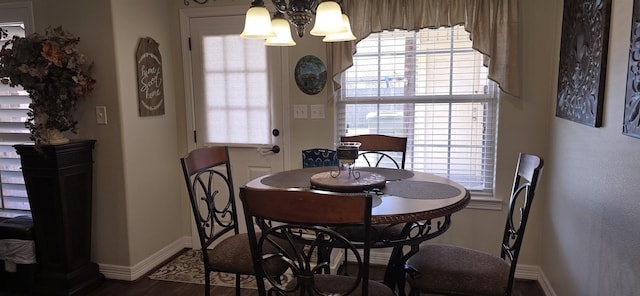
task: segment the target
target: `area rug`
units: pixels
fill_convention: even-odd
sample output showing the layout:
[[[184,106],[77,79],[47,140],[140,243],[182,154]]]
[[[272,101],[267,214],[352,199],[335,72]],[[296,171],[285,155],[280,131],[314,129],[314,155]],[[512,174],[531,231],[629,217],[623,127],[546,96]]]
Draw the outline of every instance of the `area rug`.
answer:
[[[204,284],[204,269],[201,252],[200,250],[188,250],[163,266],[149,276],[150,279],[157,280],[178,282],[187,283]],[[218,272],[212,272],[210,277],[212,286],[216,286],[235,287],[235,274],[231,274]],[[241,288],[250,289],[257,289],[255,278],[254,276],[241,275]]]

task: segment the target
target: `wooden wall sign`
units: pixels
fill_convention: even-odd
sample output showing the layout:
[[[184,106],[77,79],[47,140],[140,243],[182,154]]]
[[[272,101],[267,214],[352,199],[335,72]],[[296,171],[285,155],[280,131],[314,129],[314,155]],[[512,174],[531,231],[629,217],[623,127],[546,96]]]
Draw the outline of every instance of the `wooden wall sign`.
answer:
[[[140,39],[136,53],[138,90],[139,112],[139,116],[149,116],[162,115],[165,113],[164,102],[162,68],[162,62],[160,53],[158,47],[158,43],[150,37]]]
[[[563,14],[557,101],[555,116],[594,127],[600,127],[602,122],[604,90],[610,22],[611,0],[565,0]]]

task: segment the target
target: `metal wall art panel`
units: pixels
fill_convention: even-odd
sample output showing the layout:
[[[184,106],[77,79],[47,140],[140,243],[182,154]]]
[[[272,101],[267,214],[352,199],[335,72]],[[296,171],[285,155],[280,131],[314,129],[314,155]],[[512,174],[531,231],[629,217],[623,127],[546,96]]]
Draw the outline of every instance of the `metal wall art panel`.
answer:
[[[565,0],[563,14],[559,72],[556,116],[590,126],[600,127],[602,123],[602,113],[604,97],[604,88],[610,20],[611,0]]]
[[[630,47],[628,65],[626,92],[623,126],[623,133],[630,136],[640,138],[640,0],[634,0],[633,17],[631,27]]]

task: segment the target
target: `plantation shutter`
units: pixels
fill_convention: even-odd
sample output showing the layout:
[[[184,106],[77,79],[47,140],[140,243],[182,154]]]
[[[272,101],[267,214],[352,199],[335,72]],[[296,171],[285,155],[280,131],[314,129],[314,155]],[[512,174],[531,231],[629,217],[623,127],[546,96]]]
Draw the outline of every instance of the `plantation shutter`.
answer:
[[[460,25],[452,28],[424,29],[416,32],[398,30],[373,33],[358,43],[353,66],[342,73],[342,86],[337,103],[337,135],[380,134],[408,137],[406,169],[428,172],[452,179],[478,194],[492,194],[494,178],[497,104],[495,85],[487,77],[487,68],[483,66],[483,55],[471,48],[469,34]]]
[[[13,145],[27,142],[31,142],[29,138],[29,131],[24,124],[26,120],[30,99],[27,92],[20,87],[12,87],[0,83],[0,183],[1,187],[0,194],[0,217],[10,217],[27,213],[30,209],[23,177],[21,169],[20,158],[13,147]],[[7,34],[4,39],[0,42],[0,46],[13,35],[24,36],[24,29],[22,25],[13,23],[14,24],[0,24],[0,28],[4,29]]]

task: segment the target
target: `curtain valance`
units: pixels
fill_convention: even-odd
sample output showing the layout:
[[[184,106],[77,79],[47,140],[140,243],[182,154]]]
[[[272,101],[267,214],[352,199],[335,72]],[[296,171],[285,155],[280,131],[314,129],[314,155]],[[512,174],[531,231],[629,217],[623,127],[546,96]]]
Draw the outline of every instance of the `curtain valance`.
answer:
[[[462,25],[471,35],[472,47],[485,55],[485,64],[488,68],[489,78],[497,83],[502,91],[516,97],[520,96],[520,65],[518,31],[518,0],[342,0],[343,12],[349,16],[353,32],[357,39],[350,42],[327,43],[328,73],[333,79],[333,91],[340,89],[340,84],[336,76],[353,65],[353,57],[356,43],[365,38],[372,33],[396,29],[414,30]]]

